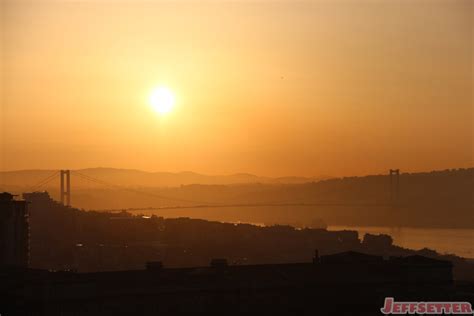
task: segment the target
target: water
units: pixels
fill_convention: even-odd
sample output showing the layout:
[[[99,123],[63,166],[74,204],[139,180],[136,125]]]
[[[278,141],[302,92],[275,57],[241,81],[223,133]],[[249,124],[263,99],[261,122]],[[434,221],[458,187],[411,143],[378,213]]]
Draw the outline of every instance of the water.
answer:
[[[430,248],[442,254],[453,254],[467,258],[474,258],[474,229],[445,229],[423,228],[417,228],[401,227],[393,228],[389,227],[349,226],[329,226],[327,230],[358,230],[361,240],[366,233],[377,234],[387,234],[392,236],[395,245],[406,248],[418,250],[424,248]]]

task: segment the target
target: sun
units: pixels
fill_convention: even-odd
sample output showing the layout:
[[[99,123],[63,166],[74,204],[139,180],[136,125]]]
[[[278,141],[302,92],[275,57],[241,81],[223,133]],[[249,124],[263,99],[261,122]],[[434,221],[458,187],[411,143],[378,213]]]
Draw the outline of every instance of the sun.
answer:
[[[153,90],[150,95],[149,101],[151,105],[156,112],[160,114],[164,114],[169,113],[172,109],[175,103],[175,99],[174,95],[172,91],[166,87],[158,87]]]

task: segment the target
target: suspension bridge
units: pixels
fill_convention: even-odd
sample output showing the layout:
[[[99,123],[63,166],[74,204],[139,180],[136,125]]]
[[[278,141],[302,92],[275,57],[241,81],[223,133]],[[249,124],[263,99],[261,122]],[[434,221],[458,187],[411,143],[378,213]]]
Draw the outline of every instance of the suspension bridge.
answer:
[[[29,188],[32,192],[40,190],[59,177],[60,181],[60,198],[62,205],[71,206],[71,174],[83,180],[106,187],[121,191],[130,192],[135,194],[172,202],[186,203],[182,205],[173,205],[153,207],[129,208],[123,208],[119,210],[108,210],[111,211],[121,211],[160,210],[210,208],[272,207],[311,206],[336,207],[400,207],[399,200],[399,169],[391,169],[389,173],[390,195],[390,200],[387,202],[363,203],[345,202],[306,202],[282,201],[255,203],[225,203],[178,198],[163,195],[141,189],[119,185],[73,170],[57,170],[39,181]]]

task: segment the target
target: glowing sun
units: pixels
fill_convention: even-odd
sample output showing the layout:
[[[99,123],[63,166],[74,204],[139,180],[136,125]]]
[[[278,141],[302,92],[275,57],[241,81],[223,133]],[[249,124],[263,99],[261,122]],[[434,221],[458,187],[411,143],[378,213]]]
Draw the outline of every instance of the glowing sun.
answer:
[[[169,89],[165,87],[158,87],[151,92],[150,96],[149,101],[154,110],[160,114],[165,114],[171,111],[175,103],[175,98],[173,92]]]

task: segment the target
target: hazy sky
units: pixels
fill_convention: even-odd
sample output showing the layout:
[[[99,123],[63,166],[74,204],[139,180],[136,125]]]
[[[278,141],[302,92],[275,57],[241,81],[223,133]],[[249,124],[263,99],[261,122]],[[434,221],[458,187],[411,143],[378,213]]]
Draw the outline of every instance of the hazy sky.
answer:
[[[474,1],[445,0],[337,1],[138,1],[91,0],[87,1],[1,0],[1,134],[0,169],[113,167],[142,169],[152,171],[193,171],[212,174],[247,172],[263,175],[357,175],[386,172],[389,167],[411,171],[473,166],[473,19]],[[153,87],[165,85],[174,92],[177,102],[172,112],[162,116],[153,111],[148,99]]]

